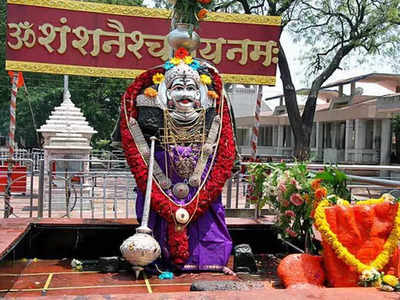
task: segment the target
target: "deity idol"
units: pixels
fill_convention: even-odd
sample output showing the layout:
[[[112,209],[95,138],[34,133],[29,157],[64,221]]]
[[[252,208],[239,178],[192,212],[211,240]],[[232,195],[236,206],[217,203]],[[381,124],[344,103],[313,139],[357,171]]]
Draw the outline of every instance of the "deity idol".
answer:
[[[230,106],[223,89],[221,78],[216,69],[208,63],[191,57],[185,48],[180,48],[175,51],[175,56],[160,67],[149,70],[139,76],[127,90],[122,99],[121,120],[122,142],[128,162],[135,177],[138,188],[136,207],[138,219],[142,217],[150,153],[149,140],[153,135],[157,138],[151,198],[151,209],[148,223],[160,245],[162,261],[170,267],[185,271],[226,271],[225,267],[232,249],[232,243],[225,221],[225,216],[221,198],[221,193],[226,180],[230,177],[236,156],[236,151]]]

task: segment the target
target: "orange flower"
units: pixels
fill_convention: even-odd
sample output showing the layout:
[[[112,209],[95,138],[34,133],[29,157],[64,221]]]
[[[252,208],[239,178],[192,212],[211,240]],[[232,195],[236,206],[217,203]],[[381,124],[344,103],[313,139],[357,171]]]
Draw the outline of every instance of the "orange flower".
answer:
[[[211,0],[198,0],[196,1],[202,4],[208,4],[213,1]]]
[[[208,96],[213,99],[218,99],[219,97],[219,95],[214,91],[208,91]]]
[[[309,204],[310,202],[310,198],[309,194],[304,194],[303,197],[306,203]]]
[[[311,188],[314,190],[318,190],[316,189],[320,188],[320,184],[322,180],[323,179],[314,179],[315,180],[312,180],[311,184]]]
[[[323,187],[318,188],[315,192],[315,197],[317,200],[321,200],[325,198],[327,195],[327,189]]]
[[[199,20],[203,19],[207,16],[208,12],[208,10],[204,8],[203,8],[198,12],[197,16]]]
[[[145,96],[150,97],[148,98],[153,98],[157,96],[157,94],[158,94],[156,90],[150,87],[148,88],[146,88],[144,92]]]

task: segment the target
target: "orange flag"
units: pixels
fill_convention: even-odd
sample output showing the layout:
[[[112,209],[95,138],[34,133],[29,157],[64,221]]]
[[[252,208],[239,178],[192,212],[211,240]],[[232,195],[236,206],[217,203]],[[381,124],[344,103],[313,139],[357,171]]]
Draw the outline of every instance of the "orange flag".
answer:
[[[25,84],[22,72],[18,72],[17,87],[18,88],[19,88],[25,85]],[[13,71],[12,71],[8,71],[9,76],[10,76],[11,82],[11,84],[13,79],[14,73]]]

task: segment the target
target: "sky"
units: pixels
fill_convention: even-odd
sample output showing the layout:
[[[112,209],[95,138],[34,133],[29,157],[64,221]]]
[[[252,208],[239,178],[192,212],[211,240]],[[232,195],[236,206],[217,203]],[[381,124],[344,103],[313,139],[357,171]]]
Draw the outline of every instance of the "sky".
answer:
[[[356,60],[356,56],[349,56],[345,58],[350,67],[348,69],[336,70],[326,82],[325,84],[349,78],[376,72],[377,73],[394,73],[389,64],[375,64],[377,65],[366,64],[361,66],[351,62]],[[295,50],[299,47],[293,47],[293,43],[292,39],[288,33],[284,32],[283,33],[280,41],[285,50],[285,53],[290,63],[292,76],[296,89],[307,88],[304,82],[304,78],[300,71],[303,67],[299,60],[299,53]],[[357,86],[363,87],[363,94],[370,95],[383,95],[391,93],[393,92],[377,84],[367,83],[359,83]],[[277,75],[276,86],[272,87],[264,86],[263,93],[264,97],[267,98],[272,96],[279,95],[283,93],[279,70],[279,67],[277,70]],[[278,101],[271,101],[267,104],[272,108],[278,104]],[[349,93],[345,86],[344,88],[344,93]],[[298,102],[302,104],[302,101]]]

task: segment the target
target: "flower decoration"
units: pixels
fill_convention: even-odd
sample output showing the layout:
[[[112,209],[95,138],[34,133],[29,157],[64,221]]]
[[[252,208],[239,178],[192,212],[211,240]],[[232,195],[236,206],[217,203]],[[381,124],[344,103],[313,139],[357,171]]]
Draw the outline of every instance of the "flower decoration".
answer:
[[[360,285],[366,287],[370,286],[379,287],[381,286],[382,279],[381,278],[381,273],[376,270],[377,269],[372,268],[371,269],[367,269],[362,272],[360,276]]]
[[[210,85],[212,82],[211,78],[207,75],[206,74],[202,74],[201,76],[200,74],[200,80],[203,84],[208,85]]]
[[[299,193],[295,193],[290,196],[290,202],[296,206],[299,206],[303,204],[304,202],[304,200]]]
[[[207,15],[208,14],[208,10],[204,8],[200,10],[197,15],[198,19],[200,20],[204,19]]]
[[[194,60],[194,58],[192,62],[189,66],[194,70],[198,70],[200,68],[200,64],[198,60]]]
[[[380,289],[383,291],[391,292],[395,291],[396,292],[400,291],[400,284],[399,280],[396,276],[392,275],[383,275],[382,273],[382,277]]]
[[[363,263],[354,255],[339,241],[337,236],[331,229],[330,225],[327,220],[325,209],[331,205],[328,199],[324,199],[319,204],[315,213],[315,224],[323,239],[332,249],[343,262],[349,266],[353,267],[360,275],[360,284],[364,286],[369,286],[375,284],[379,284],[379,273],[389,261],[394,251],[397,246],[400,235],[400,204],[397,208],[397,212],[394,221],[394,226],[385,243],[381,252],[377,255],[375,259],[367,264]],[[374,204],[378,204],[386,201],[382,196],[380,199],[374,199]],[[370,201],[360,201],[357,205],[370,205]]]
[[[327,194],[327,189],[323,187],[321,187],[315,190],[315,196],[316,200],[321,200],[325,198],[326,198]]]
[[[317,254],[317,249],[313,243],[313,230],[312,228],[314,221],[313,217],[318,204],[329,195],[333,194],[337,194],[341,197],[347,197],[347,189],[344,181],[330,181],[334,178],[342,178],[341,172],[335,168],[329,168],[315,175],[309,172],[305,163],[295,163],[292,167],[282,163],[273,164],[269,163],[267,164],[250,164],[248,168],[250,188],[248,192],[248,198],[251,203],[258,203],[258,207],[262,208],[267,204],[278,213],[278,220],[276,224],[277,229],[283,238],[296,240],[296,242],[304,242],[304,248],[307,252]]]
[[[293,217],[293,219],[296,215],[293,210],[287,210],[285,213],[285,215],[289,217]]]
[[[164,79],[164,75],[160,73],[155,73],[157,74],[153,75],[152,79],[154,84],[160,84]]]
[[[155,98],[158,94],[158,92],[154,89],[150,87],[148,88],[146,88],[144,92],[144,95],[150,98]]]
[[[170,59],[169,62],[174,65],[176,66],[177,65],[181,63],[182,61],[183,60],[177,57],[174,57]]]
[[[314,191],[318,189],[319,187],[320,189],[320,185],[322,180],[321,178],[318,178],[311,181],[311,187]]]
[[[180,48],[179,47],[175,53],[175,57],[182,59],[183,59],[188,56],[189,56],[189,53],[185,48],[181,47]]]
[[[177,0],[173,2],[174,7],[173,8],[174,12],[172,16],[176,23],[181,23],[192,24],[196,29],[199,25],[199,20],[202,20],[207,14],[208,10],[212,8],[212,0],[196,0],[198,1],[190,0]]]
[[[212,90],[208,91],[208,94],[209,98],[214,99],[214,100],[219,98],[219,95],[214,91],[210,91]]]
[[[194,59],[190,56],[186,56],[186,58],[185,56],[183,60],[184,62],[184,63],[190,66],[192,64],[193,60]]]
[[[174,67],[175,65],[170,62],[171,61],[166,61],[168,62],[165,62],[164,67],[165,70],[168,70]]]
[[[392,275],[384,275],[382,279],[382,282],[385,284],[387,284],[393,287],[395,287],[399,284],[399,280],[396,276]]]

